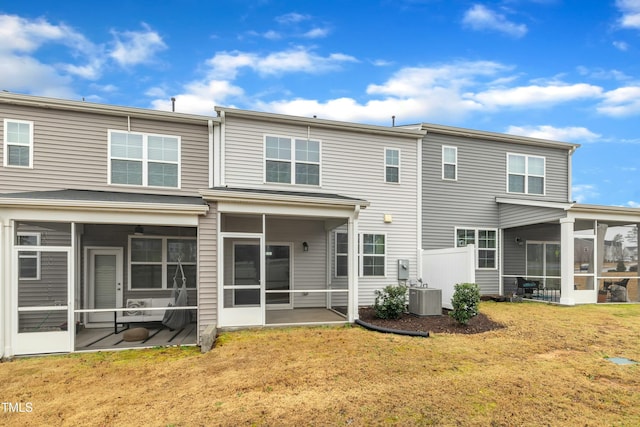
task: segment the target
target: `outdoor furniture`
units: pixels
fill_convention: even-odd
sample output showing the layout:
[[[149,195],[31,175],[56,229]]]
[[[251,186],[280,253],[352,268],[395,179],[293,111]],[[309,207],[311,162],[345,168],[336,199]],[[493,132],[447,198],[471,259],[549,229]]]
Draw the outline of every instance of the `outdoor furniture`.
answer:
[[[628,297],[627,290],[628,283],[630,279],[626,278],[618,281],[604,281],[604,288],[608,293],[608,300],[611,302],[627,302]]]
[[[126,305],[127,311],[121,312],[114,312],[114,333],[118,335],[118,325],[122,325],[129,328],[131,323],[139,323],[162,322],[165,314],[165,310],[144,310],[144,308],[166,307],[175,305],[175,298],[149,298],[139,299],[128,299]]]
[[[522,277],[516,277],[517,287],[517,293],[519,294],[521,288],[525,297],[528,295],[529,297],[533,295],[535,289],[538,293],[541,289],[539,281],[529,280]]]

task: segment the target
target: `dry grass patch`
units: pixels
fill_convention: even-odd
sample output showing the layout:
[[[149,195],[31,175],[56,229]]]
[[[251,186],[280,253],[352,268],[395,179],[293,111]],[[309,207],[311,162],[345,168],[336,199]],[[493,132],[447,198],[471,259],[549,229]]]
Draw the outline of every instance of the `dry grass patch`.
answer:
[[[356,327],[265,329],[223,333],[212,351],[202,356],[195,348],[156,349],[21,359],[0,364],[0,400],[7,402],[33,402],[33,412],[18,414],[0,413],[0,425],[156,425],[160,426],[237,425],[623,425],[640,425],[640,365],[618,366],[603,359],[608,356],[621,356],[640,361],[640,305],[560,307],[533,303],[517,304],[482,302],[480,311],[507,327],[477,335],[435,334],[426,339],[375,333]]]

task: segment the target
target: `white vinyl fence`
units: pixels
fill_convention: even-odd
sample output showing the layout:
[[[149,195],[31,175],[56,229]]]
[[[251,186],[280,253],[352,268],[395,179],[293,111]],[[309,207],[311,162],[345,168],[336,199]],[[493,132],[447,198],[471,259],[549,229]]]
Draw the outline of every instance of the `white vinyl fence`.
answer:
[[[470,245],[460,248],[453,248],[423,251],[422,260],[422,274],[423,283],[426,283],[428,287],[442,290],[442,307],[452,309],[451,299],[453,296],[455,284],[462,283],[475,283],[475,252],[474,245]]]

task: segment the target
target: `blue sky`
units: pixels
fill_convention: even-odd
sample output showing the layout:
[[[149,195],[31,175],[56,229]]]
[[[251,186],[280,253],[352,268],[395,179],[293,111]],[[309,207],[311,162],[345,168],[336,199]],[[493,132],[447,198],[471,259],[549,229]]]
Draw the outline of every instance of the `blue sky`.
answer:
[[[0,0],[0,90],[120,105],[171,110],[171,97],[176,97],[176,111],[212,115],[214,105],[375,124],[390,125],[394,115],[398,125],[426,122],[551,139],[582,144],[573,159],[573,199],[585,203],[640,207],[640,0],[530,0],[472,1],[429,0],[219,1],[175,0],[152,2],[112,0],[108,2],[31,0],[15,1]]]

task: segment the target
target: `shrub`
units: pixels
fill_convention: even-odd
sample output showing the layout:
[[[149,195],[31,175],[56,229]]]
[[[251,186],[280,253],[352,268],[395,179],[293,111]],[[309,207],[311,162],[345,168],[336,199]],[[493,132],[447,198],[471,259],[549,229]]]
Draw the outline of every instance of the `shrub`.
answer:
[[[385,319],[399,319],[405,310],[405,306],[407,287],[400,285],[390,285],[381,290],[375,290],[376,295],[374,307],[375,313],[378,318]]]
[[[634,265],[629,267],[629,272],[637,272],[638,270],[638,266],[636,265]]]
[[[456,284],[452,301],[453,310],[448,314],[460,324],[467,325],[470,319],[478,314],[478,307],[480,299],[480,293],[478,285],[473,283],[464,283],[460,284]]]
[[[623,260],[619,260],[617,263],[616,270],[618,272],[625,272],[626,270],[626,266]]]

